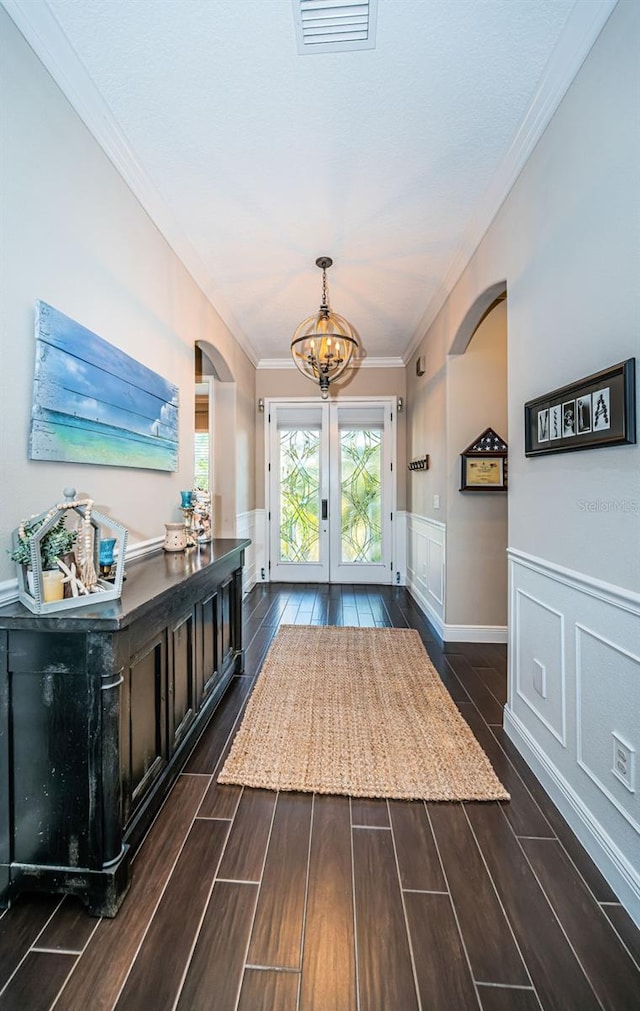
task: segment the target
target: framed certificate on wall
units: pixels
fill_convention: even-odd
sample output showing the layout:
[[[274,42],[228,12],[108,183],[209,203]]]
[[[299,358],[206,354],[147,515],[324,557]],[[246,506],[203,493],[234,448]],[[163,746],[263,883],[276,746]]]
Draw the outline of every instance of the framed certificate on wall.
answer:
[[[507,444],[489,427],[461,454],[461,484],[460,491],[507,491],[507,459],[508,449]]]

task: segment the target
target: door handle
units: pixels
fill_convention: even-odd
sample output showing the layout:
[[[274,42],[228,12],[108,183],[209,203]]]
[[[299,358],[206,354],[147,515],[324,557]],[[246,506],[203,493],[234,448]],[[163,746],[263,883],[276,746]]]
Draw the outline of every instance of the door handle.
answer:
[[[328,520],[328,499],[321,499],[321,506],[322,510],[321,515],[322,520]]]

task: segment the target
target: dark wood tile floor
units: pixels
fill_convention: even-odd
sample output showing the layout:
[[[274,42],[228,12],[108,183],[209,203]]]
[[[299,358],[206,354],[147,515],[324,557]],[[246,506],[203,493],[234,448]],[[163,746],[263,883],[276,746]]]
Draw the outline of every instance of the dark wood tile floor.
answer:
[[[135,859],[132,888],[116,920],[93,921],[74,900],[25,896],[0,917],[0,1011],[261,1011],[573,1011],[640,1009],[639,933],[501,729],[501,709],[506,697],[506,652],[502,646],[440,645],[421,611],[402,588],[258,586],[245,601],[246,675],[235,678]],[[418,630],[442,678],[512,796],[510,804],[423,804],[269,792],[216,785],[216,774],[226,754],[266,650],[280,623],[412,626]]]

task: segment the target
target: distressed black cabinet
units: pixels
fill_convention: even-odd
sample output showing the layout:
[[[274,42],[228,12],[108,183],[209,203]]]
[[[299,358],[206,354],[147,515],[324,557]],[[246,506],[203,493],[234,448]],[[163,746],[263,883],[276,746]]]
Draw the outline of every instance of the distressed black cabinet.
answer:
[[[234,673],[243,667],[241,615],[242,568],[247,540],[219,540],[194,552],[172,555],[161,553],[128,564],[122,599],[53,616],[36,617],[16,603],[0,610],[0,906],[22,890],[71,892],[80,896],[93,914],[114,915],[128,887],[130,859]]]
[[[168,763],[169,757],[167,745],[167,708],[166,704],[168,671],[166,659],[167,647],[164,628],[134,656],[127,663],[123,671],[123,687],[121,693],[121,741],[122,809],[125,823]]]
[[[169,738],[171,752],[175,751],[195,718],[196,708],[200,703],[200,699],[196,700],[195,624],[195,610],[178,619],[168,630],[169,642],[168,693]]]

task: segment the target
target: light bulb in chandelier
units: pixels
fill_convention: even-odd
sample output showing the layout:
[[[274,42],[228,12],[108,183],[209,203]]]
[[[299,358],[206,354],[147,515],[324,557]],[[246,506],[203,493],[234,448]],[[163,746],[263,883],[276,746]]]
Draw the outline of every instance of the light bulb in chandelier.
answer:
[[[327,400],[329,384],[342,375],[349,364],[354,353],[359,347],[355,328],[343,317],[331,310],[328,299],[326,272],[333,262],[328,256],[316,259],[316,265],[322,269],[322,300],[318,312],[301,322],[294,333],[291,343],[291,351],[294,362],[301,373],[313,381],[319,384],[322,398]]]

